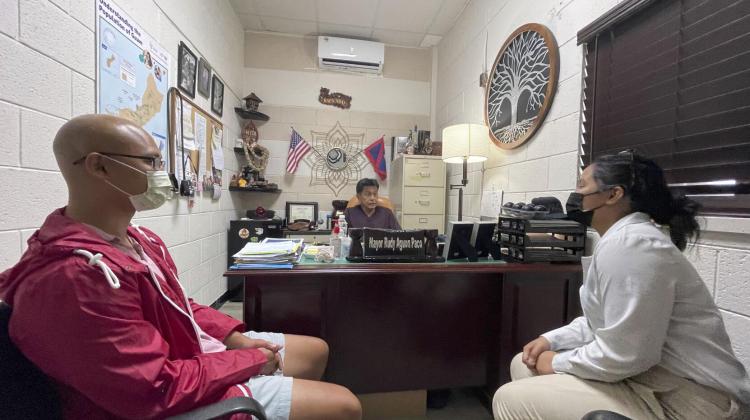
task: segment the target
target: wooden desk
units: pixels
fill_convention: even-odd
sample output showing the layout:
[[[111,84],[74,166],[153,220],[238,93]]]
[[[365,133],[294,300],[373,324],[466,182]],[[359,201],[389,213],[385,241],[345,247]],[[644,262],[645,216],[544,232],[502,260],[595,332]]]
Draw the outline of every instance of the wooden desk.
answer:
[[[332,230],[323,230],[301,231],[295,231],[284,229],[283,232],[283,236],[286,238],[303,238],[306,244],[318,244],[316,243],[329,244],[330,242],[331,234]]]
[[[301,264],[290,270],[255,270],[226,272],[225,276],[245,278],[244,319],[250,329],[318,336],[326,340],[331,349],[326,379],[342,385],[357,393],[363,393],[475,386],[486,386],[490,393],[509,379],[508,367],[512,358],[529,341],[545,331],[564,325],[579,314],[578,289],[581,283],[581,267],[576,264],[510,264],[502,262],[466,263],[358,264],[342,262],[333,264]]]

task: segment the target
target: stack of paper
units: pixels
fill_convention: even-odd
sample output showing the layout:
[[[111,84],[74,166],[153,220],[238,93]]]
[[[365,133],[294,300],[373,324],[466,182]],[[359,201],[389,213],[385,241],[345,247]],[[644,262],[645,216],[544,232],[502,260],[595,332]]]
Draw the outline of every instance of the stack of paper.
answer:
[[[258,243],[247,243],[240,251],[233,255],[234,260],[234,264],[228,268],[231,270],[260,269],[267,269],[290,268],[300,260],[303,249],[303,239],[289,239],[267,238]]]

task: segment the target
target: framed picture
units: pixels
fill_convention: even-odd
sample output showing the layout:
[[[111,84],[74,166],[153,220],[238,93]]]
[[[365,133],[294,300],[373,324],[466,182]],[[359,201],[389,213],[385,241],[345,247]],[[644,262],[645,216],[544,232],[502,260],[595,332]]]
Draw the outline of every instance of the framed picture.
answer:
[[[318,202],[286,202],[286,212],[285,214],[287,223],[292,223],[297,220],[308,220],[313,222],[317,222],[318,208]]]
[[[396,154],[405,154],[409,141],[409,137],[405,136],[399,136],[395,137],[395,144]]]
[[[178,56],[178,87],[189,96],[193,99],[195,96],[196,74],[198,61],[196,56],[187,46],[184,42],[180,42]]]
[[[198,65],[197,82],[197,89],[199,94],[206,98],[210,97],[211,87],[211,67],[204,58],[200,57]]]
[[[223,113],[223,101],[224,85],[219,78],[213,74],[212,81],[211,108],[214,113],[221,117]]]

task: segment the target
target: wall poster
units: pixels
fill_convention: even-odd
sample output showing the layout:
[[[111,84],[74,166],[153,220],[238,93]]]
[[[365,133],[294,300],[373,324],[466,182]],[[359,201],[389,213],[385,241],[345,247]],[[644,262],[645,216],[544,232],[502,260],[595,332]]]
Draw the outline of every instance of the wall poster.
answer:
[[[170,55],[130,17],[110,0],[96,0],[97,16],[96,22],[97,64],[97,112],[129,119],[144,128],[152,137],[161,151],[163,159],[167,165],[169,158],[167,136],[167,94],[169,83]]]

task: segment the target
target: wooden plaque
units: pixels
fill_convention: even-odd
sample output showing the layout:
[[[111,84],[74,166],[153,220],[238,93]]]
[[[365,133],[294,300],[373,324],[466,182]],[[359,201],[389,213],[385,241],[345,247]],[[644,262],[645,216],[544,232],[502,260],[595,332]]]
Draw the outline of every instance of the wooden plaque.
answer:
[[[552,103],[557,85],[559,66],[559,54],[557,44],[550,30],[541,24],[530,23],[522,26],[514,31],[508,38],[498,54],[491,69],[485,93],[484,114],[485,122],[489,128],[490,137],[496,146],[505,149],[516,148],[531,138],[541,125]]]

